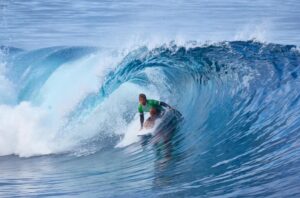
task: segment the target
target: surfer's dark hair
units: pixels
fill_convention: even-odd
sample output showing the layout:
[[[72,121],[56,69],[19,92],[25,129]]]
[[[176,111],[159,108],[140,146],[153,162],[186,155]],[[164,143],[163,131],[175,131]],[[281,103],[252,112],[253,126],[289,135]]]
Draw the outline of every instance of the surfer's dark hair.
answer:
[[[139,93],[139,98],[143,98],[146,99],[146,95],[142,93],[140,95]]]

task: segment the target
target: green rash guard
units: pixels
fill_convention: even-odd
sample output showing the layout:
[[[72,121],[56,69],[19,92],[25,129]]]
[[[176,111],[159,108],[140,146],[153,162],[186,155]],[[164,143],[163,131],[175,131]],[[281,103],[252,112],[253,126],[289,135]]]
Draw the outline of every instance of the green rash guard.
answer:
[[[151,108],[155,108],[159,111],[161,112],[163,109],[160,103],[160,101],[155,100],[151,99],[147,99],[146,105],[144,106],[141,104],[139,104],[138,108],[138,112],[142,114],[142,113],[147,112],[149,112]]]

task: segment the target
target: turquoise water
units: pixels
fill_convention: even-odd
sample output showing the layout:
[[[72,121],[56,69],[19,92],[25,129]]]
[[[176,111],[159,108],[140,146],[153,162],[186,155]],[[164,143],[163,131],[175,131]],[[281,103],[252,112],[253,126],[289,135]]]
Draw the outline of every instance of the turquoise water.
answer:
[[[300,193],[300,133],[299,105],[300,93],[299,11],[300,5],[297,1],[228,1],[168,1],[150,2],[130,1],[126,2],[110,1],[53,1],[49,2],[29,1],[1,1],[0,65],[0,197],[185,197],[299,197]],[[144,141],[139,136],[139,120],[137,109],[139,93],[145,93],[148,97],[166,102],[180,111],[183,117],[180,121],[158,126],[154,136]]]

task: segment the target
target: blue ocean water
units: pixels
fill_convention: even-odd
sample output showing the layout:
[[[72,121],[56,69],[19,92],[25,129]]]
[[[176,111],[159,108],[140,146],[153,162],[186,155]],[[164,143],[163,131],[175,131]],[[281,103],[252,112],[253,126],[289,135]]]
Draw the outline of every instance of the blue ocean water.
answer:
[[[300,197],[300,68],[299,36],[300,30],[300,1],[205,1],[95,1],[34,1],[6,0],[1,2],[0,63],[0,197]],[[181,112],[182,119],[172,123],[172,127],[161,125],[161,130],[146,141],[139,136],[139,120],[137,109],[139,93],[145,93],[148,97],[166,102]]]

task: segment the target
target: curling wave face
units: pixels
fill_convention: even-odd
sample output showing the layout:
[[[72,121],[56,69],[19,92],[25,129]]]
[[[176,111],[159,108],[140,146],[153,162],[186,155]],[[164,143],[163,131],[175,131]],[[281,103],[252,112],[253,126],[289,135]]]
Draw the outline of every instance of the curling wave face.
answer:
[[[80,180],[85,179],[87,186],[100,185],[95,193],[99,196],[113,196],[109,191],[118,187],[115,193],[119,195],[146,196],[160,195],[193,196],[269,196],[273,195],[290,196],[299,195],[300,135],[300,100],[300,54],[296,47],[291,45],[265,44],[253,41],[237,41],[198,46],[192,43],[188,46],[178,46],[172,43],[152,49],[141,47],[128,53],[113,50],[82,47],[56,47],[30,51],[12,48],[2,48],[0,79],[0,155],[7,159],[6,163],[12,160],[24,163],[25,159],[8,156],[13,154],[23,157],[51,154],[58,157],[29,158],[33,164],[46,163],[48,168],[55,164],[63,164],[67,167],[77,167],[78,172],[73,173],[61,168],[55,170],[67,178],[80,178],[73,183],[64,182],[66,192],[80,184]],[[184,118],[169,137],[158,144],[148,144],[142,147],[134,131],[138,127],[137,106],[137,95],[142,92],[150,98],[155,98],[169,103],[181,112]],[[49,168],[33,173],[50,175],[55,173]],[[24,182],[22,186],[33,185],[43,188],[35,181]],[[88,186],[86,190],[77,189],[79,194],[89,195]],[[95,171],[92,177],[86,177],[87,170]],[[61,183],[57,181],[51,188],[59,189]],[[98,165],[91,168],[89,161]],[[26,170],[24,174],[32,174],[31,170]]]

